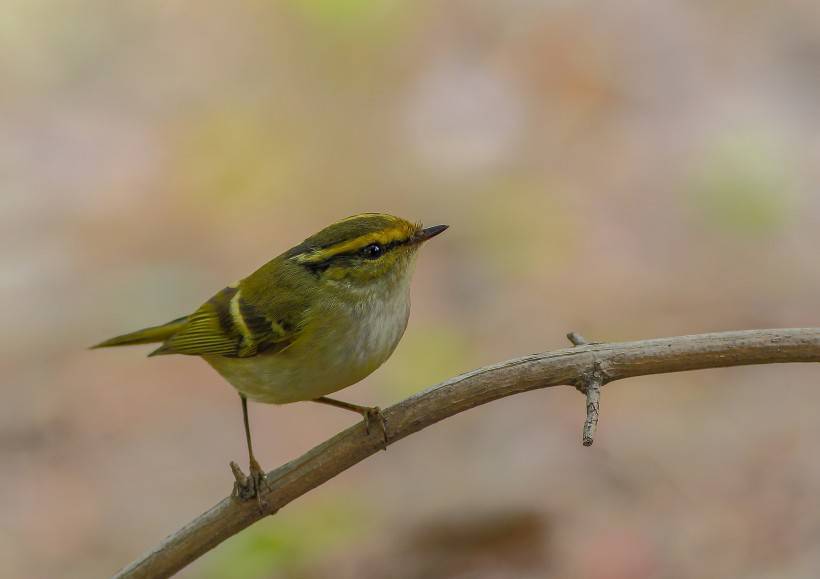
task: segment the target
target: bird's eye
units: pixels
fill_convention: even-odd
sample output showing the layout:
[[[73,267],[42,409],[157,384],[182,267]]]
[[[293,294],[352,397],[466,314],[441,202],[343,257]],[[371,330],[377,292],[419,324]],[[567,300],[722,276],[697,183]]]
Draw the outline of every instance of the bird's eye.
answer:
[[[382,246],[378,244],[372,244],[365,247],[361,250],[361,254],[364,258],[369,259],[375,259],[381,256],[384,250]]]

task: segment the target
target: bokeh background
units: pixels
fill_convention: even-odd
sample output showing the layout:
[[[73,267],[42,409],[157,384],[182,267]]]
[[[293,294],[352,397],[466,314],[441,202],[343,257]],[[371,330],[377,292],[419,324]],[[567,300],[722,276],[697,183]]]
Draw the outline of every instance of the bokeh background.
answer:
[[[214,292],[335,219],[364,211],[384,211],[452,228],[424,249],[413,287],[414,310],[404,342],[384,368],[344,393],[345,400],[385,406],[461,371],[523,354],[565,347],[567,330],[608,341],[760,327],[812,326],[820,324],[820,22],[814,0],[613,3],[521,0],[303,0],[220,2],[68,0],[5,0],[0,18],[0,353],[0,576],[96,578],[110,574],[227,494],[232,483],[227,463],[246,456],[238,397],[204,362],[184,356],[145,360],[148,347],[101,351],[84,349],[105,337],[186,314]],[[604,389],[599,437],[589,450],[580,446],[584,401],[572,388],[527,393],[457,416],[397,444],[230,540],[183,572],[189,578],[565,578],[816,577],[820,564],[819,369],[815,364],[718,370],[629,380]],[[336,408],[300,404],[250,408],[258,456],[269,469],[293,458],[357,420]]]

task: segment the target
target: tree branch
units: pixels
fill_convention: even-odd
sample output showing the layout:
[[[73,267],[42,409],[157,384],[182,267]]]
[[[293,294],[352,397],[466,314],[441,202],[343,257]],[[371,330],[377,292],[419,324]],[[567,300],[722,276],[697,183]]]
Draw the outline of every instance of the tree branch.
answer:
[[[570,339],[577,345],[572,348],[522,357],[468,372],[419,393],[382,411],[389,425],[389,445],[450,416],[506,396],[550,386],[571,385],[586,391],[591,375],[597,388],[612,381],[630,377],[711,368],[757,364],[820,361],[820,328],[800,328],[727,332],[618,343],[588,343],[575,333]],[[369,436],[361,423],[340,433],[296,459],[268,473],[268,488],[263,495],[266,511],[261,513],[257,501],[227,497],[173,534],[117,574],[119,578],[169,577],[223,541],[383,448],[382,434],[374,430]],[[594,425],[584,428],[584,442],[591,441]],[[596,392],[594,420],[597,424],[598,410]],[[590,418],[588,398],[588,423]]]

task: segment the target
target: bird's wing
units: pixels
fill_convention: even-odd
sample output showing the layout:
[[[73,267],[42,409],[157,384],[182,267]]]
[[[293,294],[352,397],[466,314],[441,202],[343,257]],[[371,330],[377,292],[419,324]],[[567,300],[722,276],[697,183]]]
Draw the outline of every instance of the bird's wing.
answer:
[[[301,324],[285,315],[277,315],[277,308],[265,307],[243,295],[241,284],[227,287],[217,293],[188,318],[187,323],[150,355],[180,354],[195,355],[219,355],[229,357],[250,357],[258,354],[280,351],[289,345],[298,335]],[[295,310],[288,308],[284,313]]]

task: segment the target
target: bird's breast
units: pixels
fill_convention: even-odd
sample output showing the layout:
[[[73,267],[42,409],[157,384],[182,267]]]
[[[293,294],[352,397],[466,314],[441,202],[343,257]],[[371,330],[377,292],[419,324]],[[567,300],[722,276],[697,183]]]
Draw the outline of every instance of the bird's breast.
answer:
[[[395,349],[406,328],[410,310],[409,291],[392,291],[386,295],[373,292],[353,300],[335,300],[314,312],[302,333],[290,346],[274,354],[242,358],[209,357],[207,361],[244,395],[257,401],[279,404],[312,399],[332,393],[362,380],[386,361]]]

